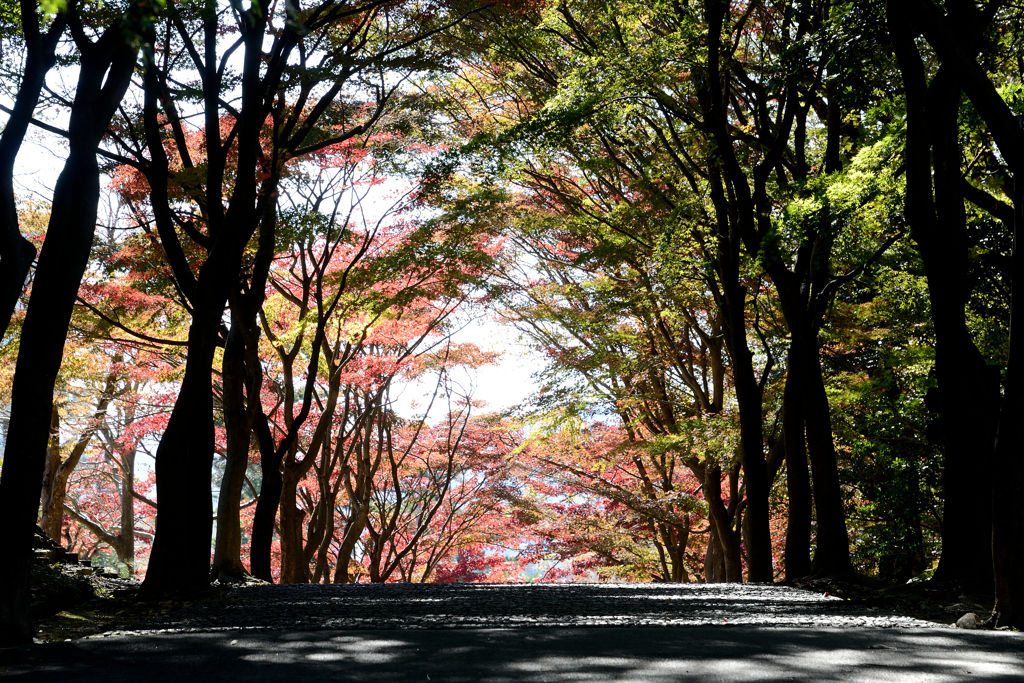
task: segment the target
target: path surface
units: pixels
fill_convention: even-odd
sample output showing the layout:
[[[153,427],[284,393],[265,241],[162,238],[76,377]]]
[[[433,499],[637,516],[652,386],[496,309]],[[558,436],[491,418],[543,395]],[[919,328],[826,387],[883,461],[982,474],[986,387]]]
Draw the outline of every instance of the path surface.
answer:
[[[318,585],[254,586],[238,590],[222,601],[168,614],[144,626],[148,629],[210,629],[234,627],[299,629],[520,627],[547,626],[654,626],[705,625],[726,623],[766,626],[827,626],[932,627],[936,624],[851,604],[839,598],[786,587],[744,584],[383,584]]]
[[[75,641],[0,652],[0,679],[69,683],[134,679],[164,680],[298,681],[537,681],[1024,681],[1024,637],[1019,634],[963,631],[855,606],[841,600],[781,587],[750,586],[582,585],[389,585],[253,587],[242,589],[221,600],[170,613],[130,631]]]

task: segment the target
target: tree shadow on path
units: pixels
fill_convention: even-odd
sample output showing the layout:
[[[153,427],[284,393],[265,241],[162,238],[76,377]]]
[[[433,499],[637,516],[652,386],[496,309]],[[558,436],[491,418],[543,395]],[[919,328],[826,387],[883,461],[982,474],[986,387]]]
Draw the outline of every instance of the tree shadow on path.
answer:
[[[287,632],[234,629],[209,633],[163,633],[99,638],[0,651],[0,679],[64,683],[107,682],[113,680],[178,681],[182,680],[281,681],[484,681],[496,683],[527,681],[809,681],[1024,681],[1024,642],[1019,634],[957,631],[950,629],[793,629],[722,625],[677,627],[392,630]]]

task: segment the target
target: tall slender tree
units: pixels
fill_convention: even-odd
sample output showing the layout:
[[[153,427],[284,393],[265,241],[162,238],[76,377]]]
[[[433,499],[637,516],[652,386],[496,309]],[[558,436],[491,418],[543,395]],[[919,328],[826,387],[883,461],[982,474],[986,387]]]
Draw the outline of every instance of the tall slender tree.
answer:
[[[1,640],[26,642],[33,638],[27,605],[32,533],[39,505],[38,494],[44,471],[53,403],[53,394],[71,316],[93,242],[100,191],[97,150],[127,90],[135,67],[137,48],[133,37],[152,10],[144,3],[131,3],[127,8],[104,15],[110,22],[94,41],[86,15],[75,10],[67,15],[69,29],[80,55],[80,67],[68,127],[69,154],[55,187],[46,239],[39,258],[20,339],[17,367],[12,388],[11,427],[7,437],[3,475],[0,485],[0,513],[11,524],[11,561],[2,565],[0,576],[8,588],[0,600]]]

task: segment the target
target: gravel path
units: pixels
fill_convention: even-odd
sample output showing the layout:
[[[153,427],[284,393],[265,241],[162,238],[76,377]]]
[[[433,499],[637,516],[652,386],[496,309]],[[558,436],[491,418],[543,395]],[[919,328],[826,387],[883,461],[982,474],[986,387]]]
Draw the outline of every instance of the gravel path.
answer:
[[[236,589],[223,599],[195,604],[137,625],[131,633],[159,631],[217,631],[232,628],[296,631],[354,629],[411,629],[627,626],[736,625],[827,628],[832,627],[935,628],[937,624],[850,603],[843,599],[786,587],[758,585],[574,584],[377,584],[252,586]]]

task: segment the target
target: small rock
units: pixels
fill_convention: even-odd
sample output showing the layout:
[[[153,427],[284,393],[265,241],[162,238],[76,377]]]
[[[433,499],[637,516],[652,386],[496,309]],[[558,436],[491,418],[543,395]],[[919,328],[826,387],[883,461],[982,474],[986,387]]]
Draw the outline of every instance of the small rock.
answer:
[[[981,621],[977,614],[972,612],[964,615],[955,623],[955,628],[966,629],[977,629]]]

